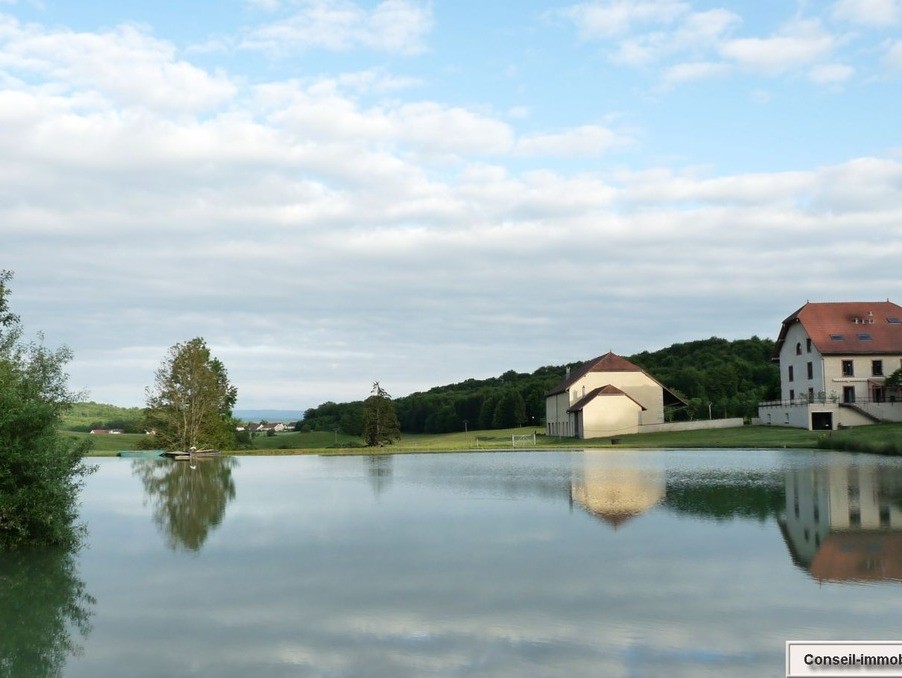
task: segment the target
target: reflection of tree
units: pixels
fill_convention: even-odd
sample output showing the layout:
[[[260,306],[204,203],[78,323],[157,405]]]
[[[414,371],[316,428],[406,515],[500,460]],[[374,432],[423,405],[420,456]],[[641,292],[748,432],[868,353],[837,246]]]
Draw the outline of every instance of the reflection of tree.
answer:
[[[673,475],[668,476],[666,504],[669,508],[678,512],[718,520],[741,519],[753,519],[763,522],[782,514],[785,503],[785,493],[781,475],[774,473],[747,472],[742,474],[716,473],[700,474],[696,477],[680,477]]]
[[[95,601],[86,591],[84,582],[77,577],[76,560],[71,551],[29,551],[4,552],[0,556],[0,676],[62,676],[67,657],[81,653],[80,639],[86,637],[91,631],[90,619]]]
[[[189,462],[172,462],[149,459],[136,459],[133,463],[133,473],[139,477],[153,506],[154,521],[167,537],[169,547],[174,550],[181,549],[199,551],[213,528],[222,522],[227,504],[236,494],[232,471],[238,464],[234,457],[200,459]]]
[[[374,495],[378,497],[381,493],[385,491],[391,483],[393,470],[393,455],[370,455],[368,458],[368,469],[369,479]]]

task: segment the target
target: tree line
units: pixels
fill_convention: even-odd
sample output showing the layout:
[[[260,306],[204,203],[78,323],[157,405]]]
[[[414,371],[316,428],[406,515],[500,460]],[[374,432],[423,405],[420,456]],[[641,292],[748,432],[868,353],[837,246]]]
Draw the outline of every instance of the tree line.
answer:
[[[675,344],[655,352],[641,352],[628,358],[686,401],[687,406],[669,411],[666,415],[673,421],[728,417],[755,417],[758,402],[780,398],[779,370],[771,360],[775,346],[773,340],[754,337],[735,341],[715,338]],[[519,373],[512,370],[488,379],[471,379],[398,398],[394,402],[402,433],[444,433],[466,430],[506,429],[521,426],[544,426],[546,393],[567,376],[567,369],[576,370],[582,363],[571,363],[566,365],[541,367],[531,373]],[[305,411],[296,428],[301,431],[337,431],[352,435],[363,435],[364,401],[341,403],[329,401]]]

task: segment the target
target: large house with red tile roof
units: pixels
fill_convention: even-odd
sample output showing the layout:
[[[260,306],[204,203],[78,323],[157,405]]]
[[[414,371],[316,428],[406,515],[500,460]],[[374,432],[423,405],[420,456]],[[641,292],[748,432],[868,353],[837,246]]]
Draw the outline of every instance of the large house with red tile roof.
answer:
[[[637,433],[642,426],[664,424],[664,405],[685,405],[684,401],[639,367],[624,358],[609,352],[582,365],[546,394],[546,435],[584,438],[605,437]]]
[[[902,394],[886,386],[886,377],[902,366],[902,308],[889,300],[882,302],[853,302],[807,303],[784,320],[776,343],[774,361],[779,362],[781,377],[781,400],[759,405],[761,423],[792,426],[814,430],[827,430],[841,427],[865,425],[885,421],[902,421]]]

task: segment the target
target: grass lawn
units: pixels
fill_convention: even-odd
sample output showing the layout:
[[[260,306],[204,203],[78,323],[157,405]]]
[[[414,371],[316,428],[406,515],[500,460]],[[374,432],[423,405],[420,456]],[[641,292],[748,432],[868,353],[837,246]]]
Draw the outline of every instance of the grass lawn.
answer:
[[[902,454],[902,424],[882,424],[826,433],[779,426],[743,426],[734,428],[678,432],[652,433],[618,436],[613,444],[611,438],[584,439],[545,437],[543,429],[525,428],[440,434],[404,434],[398,443],[380,448],[364,448],[360,438],[332,432],[288,432],[255,437],[253,449],[231,452],[240,455],[267,454],[364,454],[493,450],[609,448],[613,446],[636,448],[824,448],[888,454]],[[114,456],[119,450],[134,449],[145,436],[138,434],[107,435],[101,436],[66,432],[70,436],[91,439],[92,445],[91,456]],[[521,441],[515,448],[511,442],[511,435],[529,435],[536,432],[536,444]]]

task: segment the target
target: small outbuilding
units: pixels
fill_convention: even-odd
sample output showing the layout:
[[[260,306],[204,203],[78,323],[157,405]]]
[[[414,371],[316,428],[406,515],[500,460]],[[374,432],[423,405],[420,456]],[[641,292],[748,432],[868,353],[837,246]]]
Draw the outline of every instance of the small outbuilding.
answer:
[[[686,406],[685,402],[641,368],[622,357],[610,352],[582,365],[546,394],[546,435],[585,438],[605,437],[638,433],[643,426],[664,423],[665,406]]]

